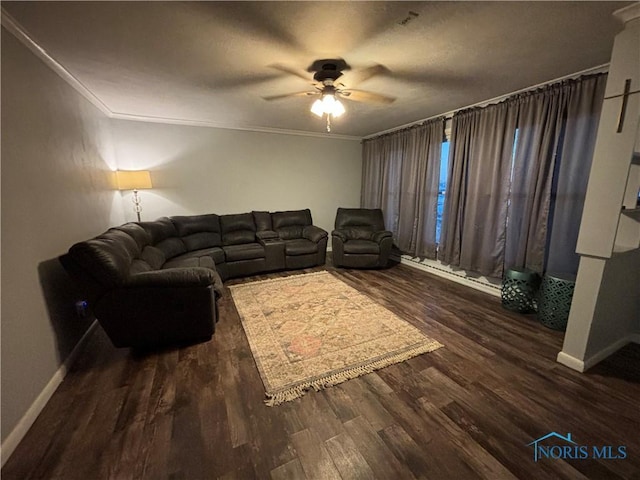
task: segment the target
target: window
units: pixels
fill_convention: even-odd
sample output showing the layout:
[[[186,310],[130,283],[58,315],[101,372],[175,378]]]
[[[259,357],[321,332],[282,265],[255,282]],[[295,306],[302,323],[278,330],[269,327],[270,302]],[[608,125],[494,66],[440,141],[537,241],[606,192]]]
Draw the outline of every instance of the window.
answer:
[[[436,243],[439,243],[441,230],[442,220],[448,175],[449,141],[444,141],[442,144],[440,164],[440,177],[438,193],[437,212],[436,235]]]

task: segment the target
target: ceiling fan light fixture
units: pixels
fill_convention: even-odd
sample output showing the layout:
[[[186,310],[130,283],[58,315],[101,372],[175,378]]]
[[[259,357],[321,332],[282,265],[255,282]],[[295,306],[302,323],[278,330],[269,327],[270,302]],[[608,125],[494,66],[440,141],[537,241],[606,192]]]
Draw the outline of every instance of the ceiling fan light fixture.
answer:
[[[322,100],[318,99],[312,104],[311,108],[311,112],[318,116],[318,117],[322,117],[324,113],[324,108]]]
[[[325,114],[330,115],[334,117],[338,117],[345,113],[345,109],[342,103],[332,94],[324,94],[322,99],[318,99],[312,104],[311,108],[311,112],[320,117],[321,117]]]
[[[332,116],[337,117],[341,116],[344,112],[345,114],[345,109],[343,105],[340,101],[336,99],[334,102],[332,107],[333,109],[331,113]]]

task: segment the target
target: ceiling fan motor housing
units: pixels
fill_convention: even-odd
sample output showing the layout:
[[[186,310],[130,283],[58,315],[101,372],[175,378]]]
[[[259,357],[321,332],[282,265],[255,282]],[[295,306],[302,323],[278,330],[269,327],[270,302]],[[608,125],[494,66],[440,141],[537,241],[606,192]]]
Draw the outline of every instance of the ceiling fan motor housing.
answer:
[[[342,76],[342,71],[350,69],[349,65],[342,59],[325,59],[314,61],[308,69],[309,72],[315,72],[313,77],[315,81],[319,82],[324,84],[326,80],[331,80],[330,84]]]

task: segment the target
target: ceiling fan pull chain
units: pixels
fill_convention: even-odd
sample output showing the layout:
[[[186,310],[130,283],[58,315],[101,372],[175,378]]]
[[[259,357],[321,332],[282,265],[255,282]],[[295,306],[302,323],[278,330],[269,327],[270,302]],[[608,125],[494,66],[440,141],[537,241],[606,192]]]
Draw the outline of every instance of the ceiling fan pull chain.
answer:
[[[327,132],[330,132],[331,130],[331,124],[330,117],[331,119],[331,114],[327,114]]]

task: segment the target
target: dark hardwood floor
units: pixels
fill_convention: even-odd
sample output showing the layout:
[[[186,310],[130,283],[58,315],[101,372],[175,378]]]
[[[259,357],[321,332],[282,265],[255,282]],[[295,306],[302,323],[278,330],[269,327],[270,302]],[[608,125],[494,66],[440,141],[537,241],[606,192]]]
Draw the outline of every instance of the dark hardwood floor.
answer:
[[[276,407],[264,406],[262,384],[229,293],[220,302],[220,320],[211,342],[180,349],[144,354],[114,348],[98,327],[74,367],[0,473],[3,479],[130,479],[252,479],[375,479],[427,478],[432,479],[553,479],[640,479],[640,345],[629,346],[583,375],[555,362],[564,335],[541,326],[534,318],[502,310],[499,299],[399,264],[383,271],[332,270],[337,276],[393,311],[446,347]],[[535,463],[530,442],[552,431],[571,436],[580,445],[626,445],[627,459],[542,459]],[[302,273],[290,272],[261,277]]]

